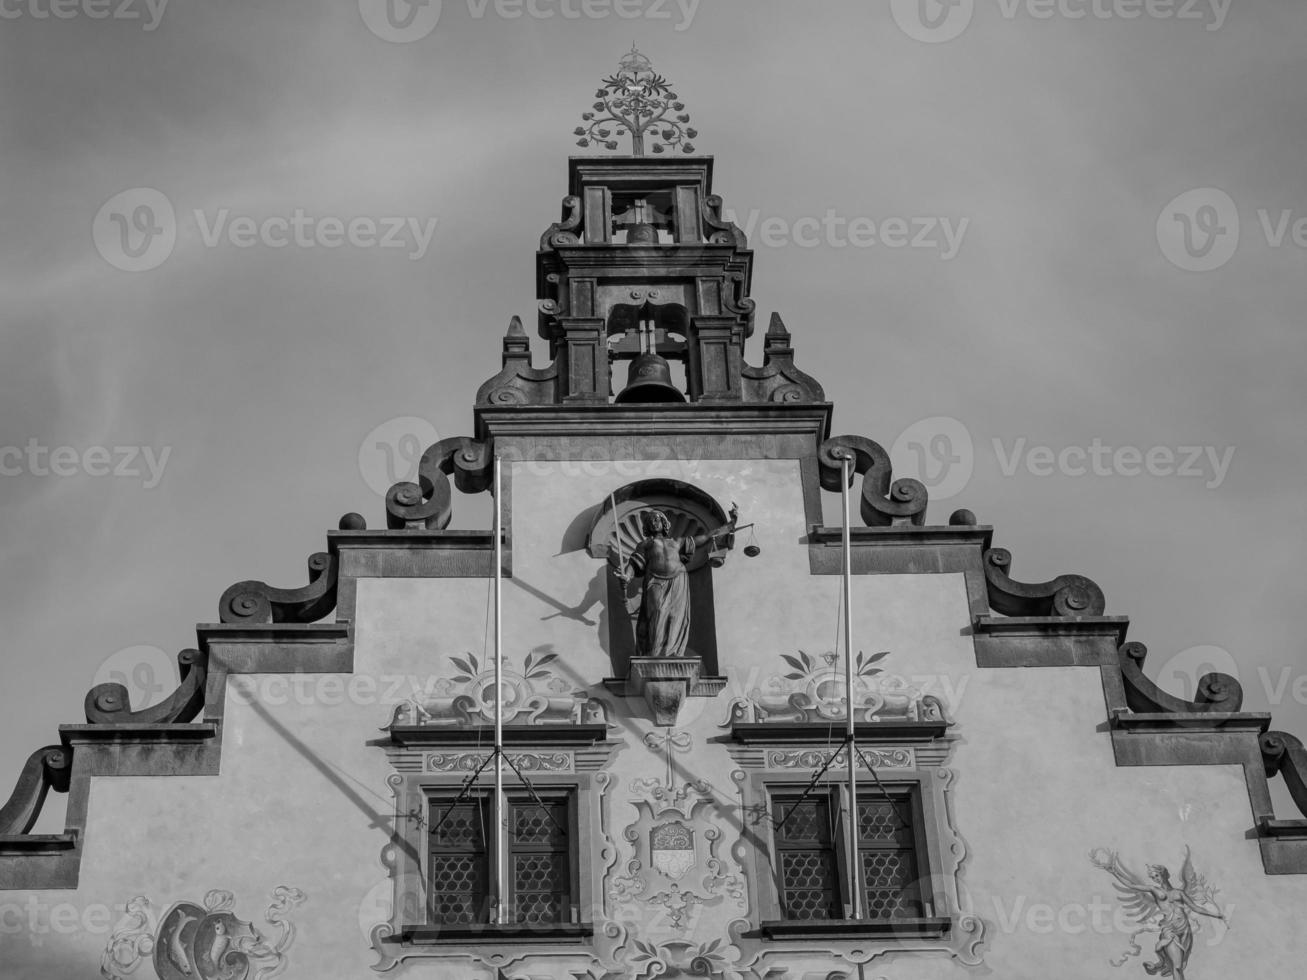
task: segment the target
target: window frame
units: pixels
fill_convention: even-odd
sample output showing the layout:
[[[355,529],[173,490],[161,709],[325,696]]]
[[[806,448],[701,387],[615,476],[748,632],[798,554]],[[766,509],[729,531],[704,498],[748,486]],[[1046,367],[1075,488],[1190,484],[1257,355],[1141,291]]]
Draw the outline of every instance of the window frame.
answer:
[[[796,800],[808,785],[812,776],[799,772],[765,771],[752,774],[756,799],[762,802],[766,821],[755,836],[758,865],[760,932],[765,939],[834,938],[880,935],[905,938],[929,938],[945,936],[951,929],[947,896],[941,893],[939,877],[945,865],[941,855],[939,802],[929,782],[932,774],[914,769],[881,774],[880,783],[891,795],[900,794],[910,802],[917,886],[923,915],[912,917],[873,917],[866,915],[864,882],[864,917],[851,919],[848,884],[849,870],[847,847],[848,792],[847,777],[829,772],[814,787],[812,793],[826,795],[835,809],[834,849],[842,918],[803,920],[784,917],[785,888],[781,876],[780,854],[774,822],[780,819],[777,798]],[[864,801],[881,798],[880,787],[868,772],[859,772],[858,797]]]
[[[463,779],[444,776],[415,776],[397,781],[402,828],[398,835],[407,845],[398,847],[395,859],[401,887],[396,898],[396,932],[404,945],[434,945],[488,942],[551,944],[588,942],[594,931],[592,913],[599,885],[594,880],[594,858],[581,844],[594,837],[596,814],[592,813],[594,788],[588,774],[531,774],[531,785],[543,800],[567,798],[568,803],[568,859],[571,915],[565,920],[549,924],[476,922],[469,924],[445,924],[434,921],[433,910],[431,848],[426,845],[433,825],[432,807],[448,806],[463,787]],[[511,777],[505,779],[505,800],[531,799],[523,784]],[[469,797],[482,796],[492,807],[493,779],[482,776],[469,792]],[[487,919],[496,866],[492,842],[487,840]],[[493,811],[486,827],[493,833]],[[510,849],[509,834],[505,834],[505,848]]]

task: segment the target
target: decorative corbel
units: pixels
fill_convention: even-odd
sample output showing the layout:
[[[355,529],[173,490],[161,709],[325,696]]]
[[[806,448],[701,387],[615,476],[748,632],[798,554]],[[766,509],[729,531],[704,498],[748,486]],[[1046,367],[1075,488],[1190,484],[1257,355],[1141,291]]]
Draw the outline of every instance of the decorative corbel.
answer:
[[[923,525],[928,499],[928,490],[919,480],[906,478],[891,482],[892,468],[888,453],[876,442],[861,436],[843,435],[827,439],[821,446],[818,454],[821,486],[828,491],[841,491],[843,476],[843,461],[851,453],[854,463],[853,470],[862,477],[861,504],[860,511],[866,526]]]
[[[327,553],[314,553],[308,560],[309,584],[296,589],[274,588],[261,581],[245,581],[234,584],[223,593],[219,606],[220,621],[224,623],[258,624],[265,623],[312,623],[322,618],[335,608],[338,582],[338,563],[336,557]]]
[[[794,349],[791,343],[791,336],[778,313],[773,312],[765,340],[763,367],[757,368],[745,364],[742,370],[744,402],[812,403],[825,401],[824,389],[817,381],[794,366]]]
[[[180,671],[181,683],[169,697],[160,703],[133,712],[130,707],[128,691],[121,683],[106,683],[95,686],[86,695],[84,709],[88,724],[175,724],[188,722],[196,716],[204,705],[208,655],[194,648],[180,651],[177,658]]]
[[[723,200],[720,195],[712,194],[705,197],[701,213],[709,244],[722,244],[733,245],[737,248],[743,250],[748,248],[747,236],[737,225],[722,216]]]
[[[1244,694],[1240,682],[1230,675],[1217,672],[1206,673],[1200,678],[1194,700],[1188,701],[1166,693],[1144,674],[1143,665],[1148,651],[1143,643],[1131,641],[1122,645],[1118,652],[1127,706],[1134,713],[1183,713],[1240,712]]]
[[[68,793],[71,773],[72,751],[60,745],[50,745],[39,749],[31,754],[25,763],[10,798],[0,810],[0,836],[28,834],[39,817],[48,791],[52,788],[58,792]]]
[[[1303,815],[1307,817],[1307,750],[1298,738],[1285,732],[1272,730],[1262,734],[1259,743],[1267,778],[1272,778],[1278,774],[1283,776],[1293,801]]]
[[[562,215],[560,221],[551,224],[540,238],[539,251],[549,251],[559,246],[581,244],[581,239],[577,233],[582,223],[582,201],[580,197],[570,195],[562,198]]]
[[[489,489],[493,476],[493,456],[490,442],[477,442],[469,437],[451,437],[440,441],[428,448],[421,458],[417,483],[401,482],[391,487],[386,498],[387,522],[390,529],[446,529],[452,516],[452,493],[448,478],[452,474],[459,490],[465,493],[478,493]]]
[[[991,608],[1005,616],[1040,617],[1060,617],[1103,616],[1105,608],[1105,599],[1102,590],[1089,578],[1078,575],[1060,575],[1049,581],[1035,584],[1017,582],[1010,577],[1011,553],[1003,548],[992,548],[984,553],[984,567],[988,589],[988,598]]]
[[[554,404],[557,399],[558,366],[556,362],[545,368],[532,368],[529,339],[518,316],[513,316],[503,342],[502,370],[478,389],[475,405]]]

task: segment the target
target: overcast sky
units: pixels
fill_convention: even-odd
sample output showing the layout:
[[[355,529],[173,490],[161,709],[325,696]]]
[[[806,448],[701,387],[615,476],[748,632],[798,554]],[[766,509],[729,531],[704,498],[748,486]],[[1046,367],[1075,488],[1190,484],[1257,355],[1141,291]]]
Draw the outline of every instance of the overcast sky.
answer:
[[[194,623],[215,620],[221,591],[242,578],[294,587],[344,511],[384,527],[385,442],[403,462],[417,438],[469,434],[475,388],[498,369],[500,336],[514,313],[534,332],[534,248],[558,213],[579,116],[633,40],[675,84],[716,164],[717,191],[753,237],[759,330],[748,355],[757,364],[768,315],[779,309],[795,336],[799,362],[837,403],[835,428],[897,446],[900,476],[921,462],[940,495],[930,521],[969,506],[1012,554],[1015,578],[1038,582],[1069,571],[1093,577],[1150,651],[1150,670],[1177,694],[1202,662],[1240,673],[1251,709],[1274,705],[1276,725],[1304,735],[1306,601],[1304,397],[1307,218],[1307,7],[1278,0],[1058,0],[913,1],[647,0],[448,0],[422,8],[375,0],[243,2],[72,0],[50,17],[50,0],[0,0],[0,319],[0,618],[5,630],[0,708],[0,799],[28,753],[80,718],[83,694],[107,672],[195,645]]]

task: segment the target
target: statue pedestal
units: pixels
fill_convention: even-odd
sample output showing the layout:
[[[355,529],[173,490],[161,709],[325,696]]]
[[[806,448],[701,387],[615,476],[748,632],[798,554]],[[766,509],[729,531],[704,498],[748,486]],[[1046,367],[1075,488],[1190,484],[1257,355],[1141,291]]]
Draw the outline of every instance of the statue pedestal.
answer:
[[[655,724],[661,727],[674,727],[681,706],[687,697],[715,697],[725,686],[725,678],[703,676],[703,660],[697,657],[667,658],[632,657],[627,678],[609,678],[604,683],[608,689],[621,696],[643,696],[650,708]]]

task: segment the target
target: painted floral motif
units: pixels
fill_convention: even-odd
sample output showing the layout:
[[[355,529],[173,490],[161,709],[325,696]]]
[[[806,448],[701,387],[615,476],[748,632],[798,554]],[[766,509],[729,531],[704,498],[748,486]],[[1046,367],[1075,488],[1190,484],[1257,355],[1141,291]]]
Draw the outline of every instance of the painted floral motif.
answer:
[[[606,708],[603,702],[575,689],[548,668],[559,657],[547,644],[528,652],[519,671],[504,663],[501,687],[504,724],[607,724]],[[434,682],[429,690],[396,706],[386,730],[396,726],[460,726],[493,724],[495,714],[494,662],[484,663],[473,653],[448,658],[457,673]]]
[[[725,727],[738,723],[777,722],[833,722],[847,719],[849,708],[848,685],[838,657],[833,651],[814,656],[799,649],[796,655],[782,654],[781,659],[788,669],[767,679],[745,697],[733,700]],[[855,659],[852,702],[855,720],[871,722],[895,719],[909,721],[946,720],[942,702],[899,676],[885,673],[880,664],[890,653],[886,651],[872,654],[858,653]]]
[[[1197,873],[1192,863],[1190,851],[1186,846],[1178,887],[1172,883],[1169,870],[1164,865],[1148,864],[1148,878],[1144,879],[1126,866],[1115,851],[1099,847],[1089,853],[1089,860],[1097,867],[1111,874],[1122,905],[1140,927],[1130,934],[1128,947],[1120,957],[1110,960],[1112,965],[1119,967],[1143,952],[1136,937],[1149,931],[1158,933],[1154,950],[1157,960],[1141,964],[1146,974],[1185,980],[1189,957],[1192,951],[1194,934],[1199,930],[1199,915],[1226,921],[1226,915],[1216,903],[1215,896],[1218,890],[1208,885],[1205,877]]]
[[[201,902],[178,901],[157,917],[148,898],[139,895],[127,903],[125,912],[102,955],[100,973],[107,980],[124,980],[135,975],[145,962],[150,962],[159,980],[269,980],[283,972],[289,964],[286,954],[295,937],[295,927],[285,918],[292,909],[306,900],[303,891],[281,885],[273,891],[273,901],[265,911],[264,920],[280,932],[275,941],[270,941],[250,922],[239,918],[234,912],[235,900],[231,891],[210,890]]]

